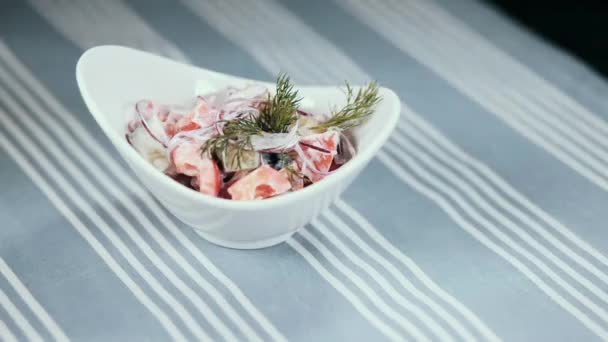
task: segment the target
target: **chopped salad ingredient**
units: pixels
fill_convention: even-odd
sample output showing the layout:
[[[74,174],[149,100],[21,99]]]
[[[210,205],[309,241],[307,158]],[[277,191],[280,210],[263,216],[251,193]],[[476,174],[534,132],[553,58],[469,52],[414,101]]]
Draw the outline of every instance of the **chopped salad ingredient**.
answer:
[[[345,106],[330,113],[313,113],[300,107],[302,100],[288,77],[283,74],[278,77],[274,93],[257,84],[240,87],[228,87],[216,92],[199,95],[191,106],[182,107],[163,105],[147,100],[141,100],[135,104],[133,116],[127,124],[126,138],[136,151],[155,167],[180,183],[204,194],[235,200],[253,200],[267,198],[298,190],[322,180],[354,157],[356,151],[350,130],[364,122],[374,112],[375,106],[381,101],[375,81],[355,92],[347,83],[347,102]]]

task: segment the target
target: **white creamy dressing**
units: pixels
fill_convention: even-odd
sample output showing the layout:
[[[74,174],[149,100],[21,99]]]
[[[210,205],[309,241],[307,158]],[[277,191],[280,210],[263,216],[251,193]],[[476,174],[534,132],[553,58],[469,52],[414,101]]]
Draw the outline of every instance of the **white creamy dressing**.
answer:
[[[150,136],[143,125],[139,125],[129,136],[132,146],[149,162],[157,168],[158,170],[163,171],[168,168],[170,163],[166,148],[159,142]],[[159,138],[166,138],[166,136],[161,121],[155,116],[146,121],[150,130]]]
[[[130,134],[130,141],[134,148],[149,162],[161,171],[165,171],[170,165],[170,161],[169,150],[147,132],[145,127],[141,125]],[[289,133],[277,134],[265,134],[259,137],[255,136],[252,142],[261,150],[267,149],[278,148],[291,147],[297,143],[297,137],[298,125]],[[146,120],[147,125],[150,131],[157,137],[162,140],[168,140],[163,128],[163,124],[157,116],[154,115]],[[246,98],[253,98],[263,93],[260,88],[253,85],[248,86],[231,95]],[[300,104],[304,110],[309,110],[315,107],[315,103],[312,99],[303,97]],[[302,121],[308,123],[302,126],[299,133],[314,133],[309,131],[305,127],[319,122],[311,118],[306,118]],[[200,82],[197,86],[197,92],[206,93],[215,87],[211,86],[203,87],[207,83]],[[227,99],[223,98],[214,100],[224,101]],[[203,89],[208,91],[203,92]]]

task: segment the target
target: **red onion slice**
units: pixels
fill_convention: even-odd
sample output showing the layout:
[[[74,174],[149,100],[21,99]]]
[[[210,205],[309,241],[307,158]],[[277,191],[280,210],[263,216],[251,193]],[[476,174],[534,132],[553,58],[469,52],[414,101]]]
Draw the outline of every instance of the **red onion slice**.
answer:
[[[307,143],[301,142],[299,142],[300,145],[305,146],[312,149],[316,150],[323,153],[329,154],[333,153],[332,152],[326,149],[316,146]]]
[[[298,109],[297,112],[299,115],[306,116],[314,116],[311,113]]]
[[[326,176],[331,174],[336,171],[335,170],[331,171],[324,171],[318,170],[314,164],[306,155],[300,146],[300,144],[296,144],[294,149],[298,154],[299,157],[302,161],[301,170],[303,171],[308,168],[310,170],[314,173],[324,176]]]
[[[338,165],[342,165],[351,160],[356,154],[356,149],[355,149],[347,135],[340,131],[340,142],[338,146],[338,152],[335,157],[334,160]],[[346,151],[343,150],[346,149]]]
[[[144,114],[145,112],[151,119],[154,114],[151,110],[155,106],[151,101],[143,100],[138,102],[135,106],[135,111],[139,118],[144,128],[149,135],[155,140],[160,143],[163,147],[167,148],[166,136],[163,131],[164,139],[158,137],[150,128],[148,124],[147,119]],[[147,108],[143,108],[144,105]]]

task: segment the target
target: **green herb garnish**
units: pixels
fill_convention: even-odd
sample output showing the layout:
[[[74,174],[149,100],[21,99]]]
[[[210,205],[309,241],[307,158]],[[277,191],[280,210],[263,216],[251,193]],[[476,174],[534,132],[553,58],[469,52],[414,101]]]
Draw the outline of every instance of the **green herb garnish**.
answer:
[[[352,128],[361,124],[367,117],[373,113],[375,105],[379,103],[381,99],[378,94],[378,86],[376,82],[371,82],[365,87],[360,89],[355,95],[353,90],[347,81],[346,85],[347,97],[347,104],[340,110],[333,113],[330,119],[314,127],[314,129],[327,129],[333,127],[335,127],[341,130],[346,130]]]
[[[216,154],[217,156],[222,155],[227,149],[230,143],[238,150],[233,155],[230,163],[240,165],[242,157],[243,151],[248,150],[252,150],[251,141],[251,136],[260,134],[263,132],[257,124],[256,118],[251,115],[245,117],[225,122],[222,135],[209,139],[202,148],[202,153]]]
[[[236,152],[230,153],[231,157],[230,163],[240,167],[244,152],[253,150],[251,143],[251,138],[256,135],[260,135],[265,132],[270,133],[287,133],[299,119],[298,108],[301,99],[287,75],[281,73],[277,78],[275,96],[269,95],[267,101],[261,104],[258,116],[250,115],[224,122],[223,134],[208,140],[202,148],[202,153],[207,153],[211,156],[224,157],[228,148],[234,148]],[[334,127],[340,130],[346,130],[361,124],[367,117],[373,113],[374,107],[381,100],[378,94],[378,83],[372,82],[355,93],[351,86],[346,82],[347,104],[341,109],[333,112],[331,118],[313,127],[312,129],[324,130]],[[301,176],[296,171],[295,175]],[[291,171],[291,167],[285,167]]]
[[[286,74],[280,74],[277,79],[276,84],[276,92],[274,96],[268,100],[262,109],[256,121],[257,126],[264,132],[275,133],[285,133],[289,131],[293,124],[297,121],[298,117],[297,111],[299,103],[302,99],[298,97],[298,91],[293,89],[295,88]]]
[[[231,160],[231,164],[235,162],[239,165],[242,157],[242,152],[248,150],[252,150],[251,141],[251,137],[255,135],[259,135],[264,132],[273,133],[284,133],[288,132],[298,119],[297,109],[300,101],[298,94],[288,76],[284,74],[280,74],[277,79],[276,84],[276,91],[274,96],[269,96],[267,102],[263,104],[259,114],[257,117],[251,115],[233,120],[226,121],[223,130],[223,135],[208,140],[202,149],[203,153],[213,153],[220,156],[225,151],[229,144],[234,144],[237,150],[233,157],[236,160]]]

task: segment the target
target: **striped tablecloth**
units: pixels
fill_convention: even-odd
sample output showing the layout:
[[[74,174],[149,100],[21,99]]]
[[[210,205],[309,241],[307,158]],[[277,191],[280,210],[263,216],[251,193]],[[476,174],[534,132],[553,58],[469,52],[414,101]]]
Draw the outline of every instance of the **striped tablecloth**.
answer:
[[[608,108],[606,83],[572,58],[554,49],[474,0],[332,0],[180,0],[2,0],[0,8],[0,336],[4,340],[226,340],[285,341],[474,340],[571,341],[608,340]],[[126,168],[88,114],[75,84],[75,62],[85,48],[108,43],[132,46],[219,71],[268,81],[283,70],[301,84],[361,83],[373,79],[399,92],[403,109],[398,131],[338,203],[284,244],[264,250],[236,251],[210,245],[162,209]]]

